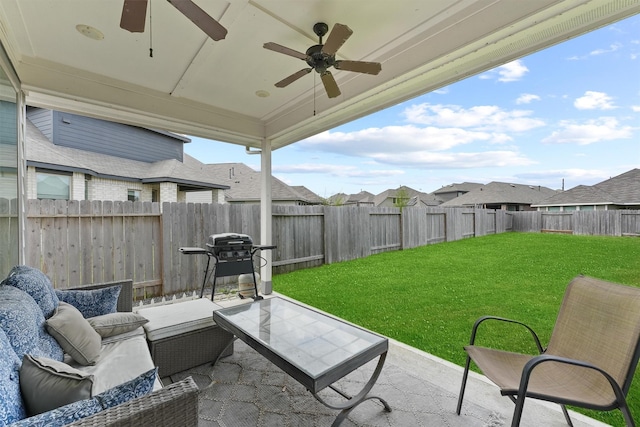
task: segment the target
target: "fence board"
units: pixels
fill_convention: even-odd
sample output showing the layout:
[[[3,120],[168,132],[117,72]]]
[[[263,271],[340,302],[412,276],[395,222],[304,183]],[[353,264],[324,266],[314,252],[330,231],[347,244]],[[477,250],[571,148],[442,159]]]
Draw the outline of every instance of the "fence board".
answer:
[[[115,217],[112,219],[111,226],[113,242],[111,246],[113,250],[112,258],[113,266],[113,276],[114,280],[122,280],[127,278],[126,273],[126,250],[124,244],[125,239],[124,212],[124,202],[120,201],[114,201],[112,208],[112,212]]]
[[[42,271],[50,277],[55,286],[57,286],[56,279],[55,263],[54,259],[55,253],[55,207],[52,200],[43,200],[40,209],[41,214],[45,214],[46,216],[42,222],[42,229],[43,233],[41,237],[42,253]]]
[[[4,198],[0,198],[0,236],[10,236],[11,230],[11,216],[10,212],[11,208],[11,203],[10,199]],[[12,266],[11,258],[11,250],[18,246],[11,246],[7,244],[0,245],[0,274],[6,275],[10,270]]]
[[[67,224],[68,224],[68,245],[66,250],[68,277],[67,282],[70,286],[74,286],[83,284],[82,279],[82,258],[80,244],[80,203],[77,201],[69,201],[68,206],[68,212],[69,216]]]
[[[93,279],[93,251],[91,251],[93,239],[93,229],[92,202],[84,200],[86,201],[80,201],[80,212],[81,216],[80,221],[81,226],[80,245],[82,257],[82,279],[80,284],[86,284],[97,283]]]
[[[102,252],[102,265],[103,271],[102,276],[106,278],[114,277],[114,268],[115,238],[113,232],[116,218],[113,214],[114,205],[112,201],[103,201],[102,204],[103,230],[103,244],[104,248]]]

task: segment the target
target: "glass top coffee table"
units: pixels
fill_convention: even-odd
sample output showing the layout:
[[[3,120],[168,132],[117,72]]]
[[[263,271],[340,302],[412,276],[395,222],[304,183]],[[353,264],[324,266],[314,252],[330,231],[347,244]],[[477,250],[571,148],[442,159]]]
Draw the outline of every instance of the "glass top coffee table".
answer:
[[[379,397],[368,395],[383,367],[388,347],[388,339],[379,335],[282,298],[275,297],[214,311],[213,317],[216,324],[235,335],[308,389],[316,399],[329,408],[342,410],[332,425],[338,426],[354,407],[366,400],[374,398],[380,400],[387,411],[392,411],[387,402]],[[332,384],[376,357],[380,358],[370,379],[356,396],[347,396],[336,388]],[[340,404],[329,404],[317,394],[328,386],[348,400]]]

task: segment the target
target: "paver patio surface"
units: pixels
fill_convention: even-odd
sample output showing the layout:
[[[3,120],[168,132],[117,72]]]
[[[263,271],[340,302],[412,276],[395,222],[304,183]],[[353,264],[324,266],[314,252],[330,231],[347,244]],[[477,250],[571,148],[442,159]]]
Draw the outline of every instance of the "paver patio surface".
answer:
[[[513,405],[508,398],[500,396],[498,389],[482,376],[471,373],[461,414],[456,416],[455,411],[462,374],[462,368],[398,342],[390,340],[390,348],[385,366],[371,394],[385,398],[392,408],[392,412],[385,412],[380,402],[374,399],[365,401],[355,408],[341,425],[345,427],[417,426],[481,426],[494,427],[510,425]],[[321,404],[302,386],[243,342],[236,340],[234,354],[222,359],[214,366],[206,364],[164,379],[165,384],[191,375],[201,389],[199,399],[199,427],[231,427],[250,426],[271,427],[330,426],[339,411],[330,409]],[[521,426],[567,426],[558,406],[528,399],[525,404]],[[339,381],[336,386],[347,393],[356,394],[368,380],[376,364],[376,359]],[[571,413],[575,426],[605,426],[603,424],[579,414]],[[328,388],[319,393],[323,399],[335,402],[345,400]]]

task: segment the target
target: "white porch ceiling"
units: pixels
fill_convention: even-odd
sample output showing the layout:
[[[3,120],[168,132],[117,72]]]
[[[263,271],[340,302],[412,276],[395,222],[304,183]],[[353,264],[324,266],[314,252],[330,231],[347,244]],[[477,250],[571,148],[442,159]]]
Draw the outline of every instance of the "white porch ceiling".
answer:
[[[123,0],[2,0],[0,7],[0,37],[22,83],[29,104],[259,148],[264,137],[271,140],[274,150],[363,116],[640,12],[640,0],[194,0],[198,5],[229,30],[225,40],[213,41],[165,0],[150,0],[145,33],[129,33],[119,27]],[[302,52],[319,41],[311,29],[316,22],[347,24],[354,33],[338,52],[339,59],[382,62],[382,70],[378,76],[332,70],[343,95],[328,99],[319,78],[314,72],[281,90],[273,84],[307,65],[301,60],[264,49],[264,42],[274,42]],[[76,29],[77,24],[89,25],[103,32],[105,39],[97,41],[83,36]],[[268,91],[269,97],[256,96],[258,91]],[[148,54],[151,43],[154,57]]]

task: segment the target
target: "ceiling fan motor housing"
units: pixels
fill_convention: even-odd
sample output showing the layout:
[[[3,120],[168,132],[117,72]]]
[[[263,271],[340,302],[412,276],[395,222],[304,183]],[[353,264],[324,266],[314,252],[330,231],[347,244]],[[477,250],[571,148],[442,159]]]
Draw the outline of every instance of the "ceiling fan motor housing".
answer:
[[[335,65],[335,55],[328,55],[322,52],[323,44],[319,44],[311,47],[306,51],[307,58],[306,59],[307,64],[320,74],[322,74],[330,67]]]

